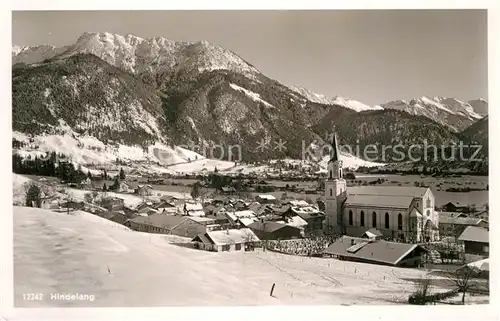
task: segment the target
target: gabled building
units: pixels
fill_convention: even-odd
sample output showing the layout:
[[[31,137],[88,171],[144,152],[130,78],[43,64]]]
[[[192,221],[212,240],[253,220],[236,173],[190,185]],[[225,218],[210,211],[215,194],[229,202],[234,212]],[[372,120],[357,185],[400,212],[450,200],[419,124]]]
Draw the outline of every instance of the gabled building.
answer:
[[[489,257],[489,231],[484,228],[473,226],[467,226],[460,236],[459,235],[458,240],[464,244],[464,250],[466,254],[478,255],[485,257]]]
[[[261,240],[283,240],[297,238],[302,238],[302,233],[301,229],[286,224],[269,221],[257,221],[247,225],[257,236]]]
[[[474,226],[484,228],[488,228],[488,222],[483,220],[479,218],[469,217],[467,214],[459,212],[439,212],[439,229],[441,237],[446,236],[451,236],[457,238],[460,236],[467,226]]]
[[[184,210],[184,215],[191,216],[204,216],[206,215],[203,209],[203,207],[201,203],[192,203],[188,202],[184,204],[183,212]]]
[[[217,252],[232,251],[244,251],[253,250],[256,244],[260,243],[260,239],[248,228],[242,228],[240,229],[232,229],[213,231],[209,231],[198,235],[192,239],[192,241],[196,248],[204,250]]]
[[[206,232],[206,226],[213,221],[207,220],[201,221],[200,218],[196,218],[185,216],[155,214],[148,217],[140,216],[127,220],[125,225],[136,231],[152,233],[168,234],[191,238],[199,234]]]
[[[276,204],[278,201],[275,196],[268,194],[260,194],[255,197],[256,201],[260,203],[261,204]]]
[[[381,240],[361,238],[346,236],[342,236],[332,244],[324,251],[324,255],[342,260],[367,263],[393,266],[404,267],[416,267],[421,265],[422,260],[421,255],[427,252],[424,248],[417,244],[400,243]]]
[[[443,207],[444,211],[447,212],[461,212],[465,213],[469,210],[468,206],[464,205],[462,205],[458,202],[447,202]]]

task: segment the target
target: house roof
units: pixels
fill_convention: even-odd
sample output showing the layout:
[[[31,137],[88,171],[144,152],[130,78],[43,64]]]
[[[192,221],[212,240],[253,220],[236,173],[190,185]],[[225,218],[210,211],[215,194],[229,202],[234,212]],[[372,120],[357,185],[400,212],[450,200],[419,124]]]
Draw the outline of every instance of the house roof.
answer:
[[[203,211],[203,207],[201,203],[185,203],[185,209],[188,211]]]
[[[281,229],[287,226],[286,224],[271,221],[261,222],[260,220],[249,225],[248,227],[254,230],[256,230],[271,233]]]
[[[353,195],[363,195],[386,196],[405,196],[414,198],[421,197],[426,193],[429,188],[421,187],[390,186],[357,186],[353,187],[348,187],[347,191],[349,198]]]
[[[205,212],[202,210],[189,210],[188,213],[189,216],[192,217],[203,217],[205,216]]]
[[[404,209],[408,209],[410,205],[414,198],[413,196],[392,196],[369,194],[364,195],[358,194],[349,195],[345,202],[345,206],[364,206],[383,207]]]
[[[443,217],[441,212],[439,215],[439,223],[442,224],[446,224],[467,225],[476,225],[483,221],[482,219],[478,218],[473,218],[465,216],[465,217],[461,216],[443,215]]]
[[[440,211],[438,212],[440,219],[446,217],[450,218],[463,217],[468,217],[470,216],[466,214],[461,212],[452,212],[444,211]]]
[[[473,226],[467,226],[460,236],[459,236],[458,240],[463,241],[468,241],[484,243],[489,243],[489,232],[487,229],[479,227]]]
[[[198,241],[198,240],[205,244],[212,244],[212,243],[207,236],[208,235],[203,234],[199,234],[201,235],[197,235],[194,239],[193,237],[192,241]]]
[[[294,216],[288,217],[287,220],[286,224],[290,226],[296,227],[300,228],[301,227],[307,226],[308,223],[298,215],[296,215]]]
[[[241,224],[245,226],[246,227],[247,227],[253,223],[253,222],[257,221],[257,218],[239,218],[238,221],[242,223]]]
[[[206,224],[211,224],[215,222],[215,219],[211,218],[195,216],[190,217],[188,218],[196,222]]]
[[[312,205],[307,202],[303,200],[291,200],[286,203],[289,204],[293,206],[308,206]]]
[[[138,224],[143,224],[170,230],[174,228],[189,218],[183,216],[169,215],[159,214],[155,214],[150,216],[139,216],[129,220]]]
[[[276,197],[272,195],[268,194],[261,194],[256,196],[261,199],[273,200],[276,200]]]
[[[413,250],[416,249],[425,250],[417,244],[412,244],[392,242],[381,240],[369,240],[362,238],[343,236],[327,248],[323,253],[334,255],[340,255],[346,257],[350,257],[364,260],[374,262],[396,265],[407,255]]]
[[[210,231],[203,234],[211,240],[213,244],[220,245],[225,245],[232,244],[243,243],[251,241],[252,242],[256,242],[260,241],[258,237],[248,228],[243,228],[239,229],[234,229],[215,231]]]
[[[372,228],[368,230],[362,235],[365,235],[369,237],[373,237],[382,236],[383,234],[378,230],[374,228]]]

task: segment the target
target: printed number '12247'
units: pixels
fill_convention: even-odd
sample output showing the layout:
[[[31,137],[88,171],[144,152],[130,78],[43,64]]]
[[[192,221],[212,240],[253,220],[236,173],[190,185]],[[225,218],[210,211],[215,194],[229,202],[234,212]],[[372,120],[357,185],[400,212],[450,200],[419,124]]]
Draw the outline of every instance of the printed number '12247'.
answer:
[[[23,294],[23,300],[30,301],[39,301],[43,300],[43,294],[41,293],[27,293]]]

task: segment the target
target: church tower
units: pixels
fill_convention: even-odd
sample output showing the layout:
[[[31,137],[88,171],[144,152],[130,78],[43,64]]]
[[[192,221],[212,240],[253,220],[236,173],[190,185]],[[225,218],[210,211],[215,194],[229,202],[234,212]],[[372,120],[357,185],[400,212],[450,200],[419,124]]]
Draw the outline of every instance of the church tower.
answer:
[[[340,156],[337,137],[335,133],[333,135],[330,152],[330,158],[327,167],[328,172],[325,182],[325,223],[327,232],[335,233],[344,233],[342,207],[342,205],[347,196],[347,185],[346,181],[343,177],[342,161],[340,160]]]

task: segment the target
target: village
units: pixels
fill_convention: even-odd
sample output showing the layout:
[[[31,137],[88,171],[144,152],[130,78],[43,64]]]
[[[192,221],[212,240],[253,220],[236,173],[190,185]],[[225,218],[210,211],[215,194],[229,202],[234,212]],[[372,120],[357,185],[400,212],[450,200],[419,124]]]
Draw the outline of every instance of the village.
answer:
[[[302,257],[320,257],[397,267],[422,268],[429,265],[438,270],[448,270],[452,267],[460,269],[464,266],[479,266],[477,275],[483,279],[489,275],[489,265],[488,208],[471,212],[469,207],[451,201],[435,212],[439,221],[428,234],[433,237],[415,237],[409,223],[404,223],[398,218],[398,223],[389,222],[388,213],[377,221],[374,216],[372,224],[365,223],[363,211],[361,221],[353,217],[353,208],[356,204],[345,200],[346,212],[342,229],[334,230],[328,227],[328,191],[330,182],[342,182],[342,178],[327,179],[322,187],[326,196],[313,201],[309,196],[298,200],[292,197],[280,198],[268,193],[241,193],[236,188],[224,186],[217,189],[205,189],[201,183],[192,184],[191,193],[164,192],[153,188],[154,179],[144,179],[131,175],[127,178],[122,169],[113,176],[107,174],[114,185],[111,189],[97,179],[85,178],[80,184],[62,184],[58,179],[41,177],[27,184],[40,186],[39,199],[33,200],[31,206],[68,214],[78,211],[88,212],[138,232],[169,235],[178,237],[176,245],[202,251],[218,252],[253,251],[269,251]],[[423,216],[412,208],[378,201],[373,204],[363,204],[362,207],[403,207],[408,213]],[[209,175],[211,181],[224,180],[224,175],[215,171]],[[351,198],[365,201],[362,195],[352,192]],[[257,186],[265,186],[265,180],[257,181]],[[429,188],[420,188],[425,195],[429,193]],[[450,289],[451,296],[457,289]],[[27,199],[29,188],[25,186]],[[485,294],[483,286],[479,292]]]

